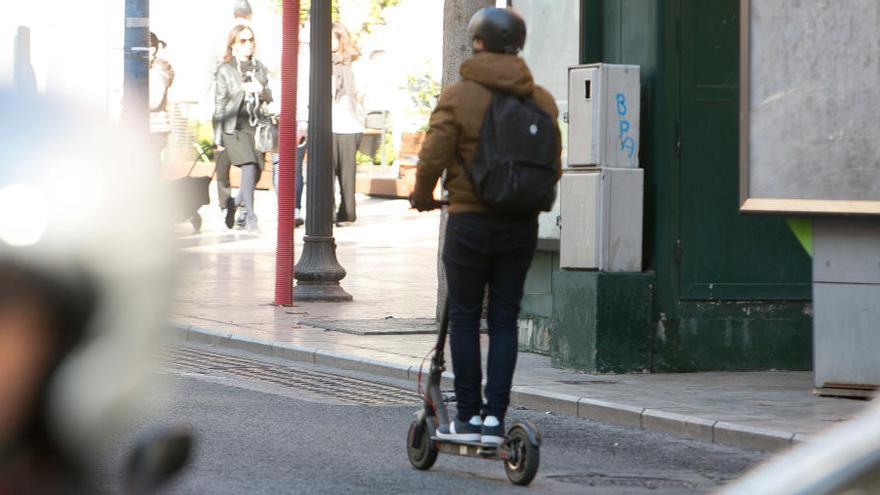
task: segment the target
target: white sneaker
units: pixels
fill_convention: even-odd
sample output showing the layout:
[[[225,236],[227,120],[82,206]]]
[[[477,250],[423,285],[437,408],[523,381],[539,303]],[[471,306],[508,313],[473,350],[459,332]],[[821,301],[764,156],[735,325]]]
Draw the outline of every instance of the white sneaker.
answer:
[[[504,443],[505,437],[504,425],[494,416],[491,415],[486,417],[482,424],[480,441],[484,444],[498,446]]]
[[[479,416],[473,416],[467,423],[456,418],[451,423],[442,425],[438,429],[436,435],[440,439],[453,441],[466,442],[479,442],[481,438],[481,420]]]

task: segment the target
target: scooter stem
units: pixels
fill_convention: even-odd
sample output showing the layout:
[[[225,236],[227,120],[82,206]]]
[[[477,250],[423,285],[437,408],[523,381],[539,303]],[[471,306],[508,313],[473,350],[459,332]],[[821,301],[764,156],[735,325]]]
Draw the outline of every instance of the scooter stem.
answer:
[[[446,302],[440,315],[440,319],[438,327],[438,336],[435,353],[432,359],[427,393],[433,405],[440,424],[448,424],[449,420],[448,413],[441,390],[442,373],[445,368],[444,354],[446,339],[448,331],[448,302]]]

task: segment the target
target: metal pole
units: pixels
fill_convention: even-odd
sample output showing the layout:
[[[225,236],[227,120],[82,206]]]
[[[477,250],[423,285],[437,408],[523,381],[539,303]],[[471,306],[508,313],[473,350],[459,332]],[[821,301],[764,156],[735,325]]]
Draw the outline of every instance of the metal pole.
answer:
[[[384,167],[387,164],[386,159],[385,149],[386,136],[388,120],[388,111],[384,109],[382,113],[383,117],[380,142],[379,146],[380,154],[380,159],[383,173],[385,171]]]
[[[336,258],[336,247],[333,235],[333,211],[334,207],[332,155],[331,96],[332,71],[330,38],[331,34],[331,1],[312,1],[310,14],[311,20],[309,129],[307,182],[309,189],[307,197],[306,234],[304,238],[303,253],[295,269],[297,301],[317,301],[340,302],[352,300],[352,296],[343,290],[339,282],[347,274]]]
[[[278,221],[276,249],[275,305],[288,306],[293,305],[293,273],[294,247],[293,241],[295,185],[296,135],[297,80],[298,66],[300,0],[284,0],[282,18],[281,110],[279,120],[279,158],[278,199]]]
[[[25,26],[19,26],[16,33],[13,67],[13,77],[16,88],[20,91],[33,93],[37,91],[35,74],[31,62],[30,37],[30,28]]]
[[[148,74],[149,70],[149,0],[125,0],[124,68],[123,109],[122,121],[134,132],[146,138],[149,128]]]

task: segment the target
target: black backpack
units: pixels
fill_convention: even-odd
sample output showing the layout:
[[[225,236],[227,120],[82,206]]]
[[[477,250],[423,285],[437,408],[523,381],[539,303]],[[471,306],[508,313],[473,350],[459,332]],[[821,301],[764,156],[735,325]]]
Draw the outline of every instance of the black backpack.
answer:
[[[552,118],[537,106],[531,98],[520,98],[512,94],[493,93],[492,101],[485,115],[475,156],[467,170],[477,195],[483,205],[495,213],[514,214],[533,214],[539,211],[549,211],[554,204],[558,174],[557,164],[559,159],[557,144],[556,124]]]

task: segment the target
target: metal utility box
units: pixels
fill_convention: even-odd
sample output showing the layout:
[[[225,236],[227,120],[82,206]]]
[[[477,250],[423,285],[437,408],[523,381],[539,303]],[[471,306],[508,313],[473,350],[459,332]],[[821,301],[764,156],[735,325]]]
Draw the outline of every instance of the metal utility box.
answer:
[[[864,397],[872,396],[880,385],[880,320],[880,219],[845,219],[828,217],[813,219],[813,253],[814,369],[815,385],[821,395]]]
[[[560,182],[561,236],[560,241],[560,268],[593,269],[608,272],[641,272],[643,198],[644,182],[643,170],[638,168],[591,168],[565,171]]]
[[[559,240],[560,236],[559,222],[560,210],[559,200],[560,201],[558,186],[557,184],[557,194],[556,199],[550,211],[540,213],[538,217],[538,222],[539,226],[538,231],[538,238],[548,240]]]
[[[639,164],[640,78],[639,65],[590,64],[570,67],[568,71],[568,103],[569,107],[568,138],[568,163],[569,167],[590,166],[625,168],[637,168]]]

